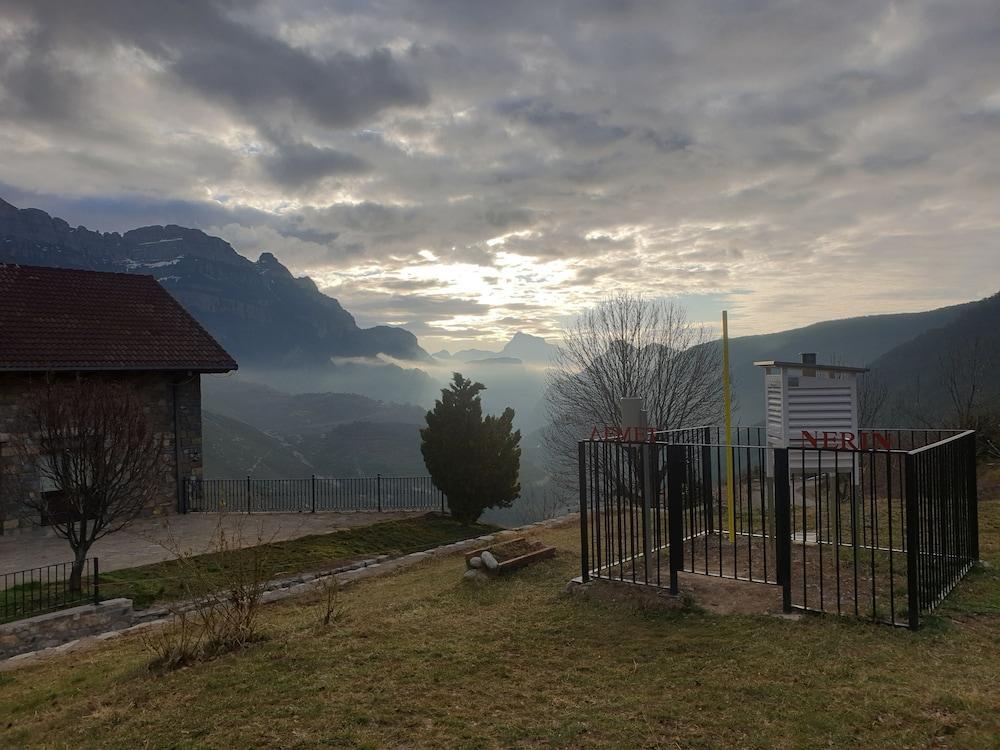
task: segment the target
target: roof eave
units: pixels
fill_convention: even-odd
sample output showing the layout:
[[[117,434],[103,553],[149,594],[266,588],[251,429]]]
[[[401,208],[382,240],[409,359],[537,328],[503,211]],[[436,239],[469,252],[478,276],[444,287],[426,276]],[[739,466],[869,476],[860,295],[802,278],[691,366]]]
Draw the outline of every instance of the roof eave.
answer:
[[[753,365],[761,367],[778,367],[832,371],[836,371],[862,373],[869,371],[870,368],[813,363],[815,364],[798,362],[774,360],[764,360],[760,361],[754,361]]]
[[[238,370],[238,365],[232,362],[232,365],[216,365],[212,366],[198,365],[158,365],[154,364],[130,365],[0,365],[0,372],[5,373],[75,372],[195,372],[209,374],[225,373]]]

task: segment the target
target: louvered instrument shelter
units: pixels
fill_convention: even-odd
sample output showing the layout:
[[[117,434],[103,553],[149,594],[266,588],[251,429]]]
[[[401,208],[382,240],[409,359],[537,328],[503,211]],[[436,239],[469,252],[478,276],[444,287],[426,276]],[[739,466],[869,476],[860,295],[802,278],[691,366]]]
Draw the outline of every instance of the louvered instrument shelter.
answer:
[[[764,368],[765,376],[766,430],[768,447],[786,448],[816,447],[805,438],[806,433],[821,441],[833,439],[837,445],[848,435],[852,439],[860,434],[858,410],[858,375],[867,372],[866,368],[836,365],[816,364],[816,353],[802,353],[800,362],[770,360],[753,362],[757,366]],[[815,471],[819,453],[809,451],[805,457],[792,451],[789,455],[789,467],[792,472]],[[853,469],[848,459],[843,467],[837,467],[838,471],[849,472]],[[824,472],[833,471],[834,467],[822,466]]]

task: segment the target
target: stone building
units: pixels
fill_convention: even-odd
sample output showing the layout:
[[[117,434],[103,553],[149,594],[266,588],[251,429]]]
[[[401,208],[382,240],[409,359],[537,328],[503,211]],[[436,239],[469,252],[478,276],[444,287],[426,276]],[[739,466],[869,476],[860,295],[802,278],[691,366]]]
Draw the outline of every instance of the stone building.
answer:
[[[0,534],[42,522],[25,511],[21,494],[52,491],[26,467],[19,465],[10,448],[11,437],[23,422],[19,412],[34,389],[50,379],[82,376],[114,379],[132,384],[148,404],[147,413],[164,441],[162,485],[149,513],[169,512],[181,506],[183,479],[202,475],[201,374],[235,371],[237,363],[152,276],[28,266],[0,265]]]

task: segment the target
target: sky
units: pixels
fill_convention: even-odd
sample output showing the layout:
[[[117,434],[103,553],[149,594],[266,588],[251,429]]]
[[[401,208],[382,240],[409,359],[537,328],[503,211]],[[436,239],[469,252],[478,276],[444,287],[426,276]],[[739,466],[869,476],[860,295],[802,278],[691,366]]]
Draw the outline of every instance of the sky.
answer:
[[[921,310],[986,296],[1000,289],[1000,8],[996,0],[795,2],[789,1],[414,0],[166,3],[143,0],[4,0],[0,5],[0,197],[106,232],[174,222],[222,236],[248,257],[271,251],[296,274],[308,274],[366,325],[389,323],[413,330],[426,349],[495,346],[518,330],[553,338],[575,313],[619,289],[681,300],[695,320],[713,321],[728,307],[734,336],[865,314]]]

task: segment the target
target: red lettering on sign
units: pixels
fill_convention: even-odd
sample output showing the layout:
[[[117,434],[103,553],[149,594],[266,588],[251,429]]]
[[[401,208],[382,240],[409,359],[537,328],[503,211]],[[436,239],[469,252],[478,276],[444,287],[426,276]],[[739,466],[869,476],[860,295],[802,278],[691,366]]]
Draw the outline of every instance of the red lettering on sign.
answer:
[[[595,425],[590,434],[589,441],[597,440],[627,442],[642,442],[647,441],[651,443],[656,442],[657,428],[653,427],[644,428],[638,427],[628,427],[624,428],[606,425],[601,428]]]
[[[888,433],[872,431],[862,431],[857,434],[845,431],[839,432],[829,431],[815,432],[807,430],[801,430],[802,447],[849,450],[891,450],[891,437]],[[860,446],[857,444],[860,438]]]

